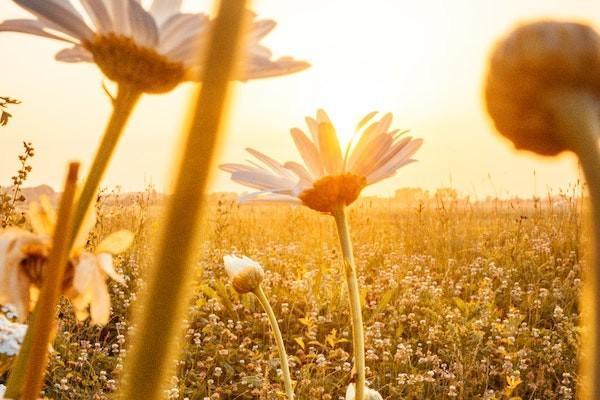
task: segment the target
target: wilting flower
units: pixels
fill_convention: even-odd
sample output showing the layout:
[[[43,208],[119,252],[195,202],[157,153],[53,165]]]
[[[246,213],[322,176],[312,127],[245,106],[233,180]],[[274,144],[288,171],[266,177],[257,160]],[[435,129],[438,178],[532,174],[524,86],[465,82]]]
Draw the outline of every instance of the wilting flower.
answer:
[[[199,56],[206,46],[214,21],[204,14],[181,13],[181,0],[154,0],[147,11],[138,0],[80,0],[89,20],[85,19],[69,0],[13,0],[19,5],[34,14],[38,19],[21,19],[4,21],[0,26],[0,31],[11,31],[32,34],[71,43],[73,47],[62,50],[55,56],[57,60],[67,62],[94,62],[108,78],[120,84],[128,85],[142,92],[159,93],[168,91],[184,80],[197,80],[203,67]],[[307,68],[309,64],[286,57],[274,61],[269,49],[259,44],[260,40],[274,28],[275,22],[271,20],[261,20],[252,22],[247,38],[247,47],[244,67],[237,79],[244,80],[268,77],[293,73]]]
[[[383,399],[382,395],[375,390],[366,387],[364,391],[364,399],[367,400],[383,400]],[[356,384],[352,383],[347,387],[346,395],[345,396],[345,400],[354,400],[356,392],[355,385]]]
[[[224,263],[225,269],[232,282],[233,286],[238,293],[243,294],[255,291],[260,285],[264,278],[264,271],[261,265],[257,262],[245,256],[241,257],[238,257],[234,255],[226,255],[224,258]]]
[[[24,321],[31,308],[31,298],[32,292],[40,288],[42,283],[42,273],[47,260],[50,247],[49,239],[22,229],[12,227],[0,231],[0,303],[13,305],[20,320]]]
[[[3,315],[0,315],[0,375],[7,371],[10,367],[14,358],[18,353],[26,333],[27,329],[26,325],[11,321]]]
[[[517,148],[529,150],[544,155],[553,155],[570,148],[568,141],[563,139],[551,106],[547,101],[547,96],[563,90],[583,90],[596,97],[600,97],[600,37],[593,28],[577,23],[542,21],[520,26],[499,42],[491,55],[485,90],[488,111],[500,133],[512,141]]]
[[[412,157],[422,144],[422,140],[402,136],[406,131],[390,130],[392,115],[388,113],[378,121],[368,124],[376,113],[370,113],[358,124],[357,131],[362,131],[354,147],[349,145],[345,153],[342,153],[335,130],[328,116],[323,110],[319,110],[315,119],[307,116],[306,120],[313,140],[309,139],[303,131],[295,128],[291,130],[292,137],[305,165],[295,162],[280,163],[254,149],[247,151],[265,165],[223,164],[220,169],[230,173],[233,181],[260,190],[240,198],[241,201],[279,201],[303,204],[320,212],[331,213],[338,207],[348,205],[356,200],[364,187],[378,182],[394,175],[398,169],[413,161]]]
[[[42,285],[56,220],[56,214],[46,197],[41,197],[39,203],[31,202],[28,214],[34,233],[18,228],[9,228],[0,232],[0,303],[14,305],[21,321],[27,317]],[[128,248],[134,238],[130,231],[119,231],[107,236],[97,247],[94,254],[84,250],[87,238],[95,223],[93,213],[85,220],[83,229],[75,240],[69,259],[62,285],[63,294],[71,300],[79,319],[88,317],[89,306],[93,323],[103,324],[107,322],[110,309],[110,302],[106,280],[108,276],[121,283],[123,279],[115,272],[112,262],[112,255],[117,254]]]

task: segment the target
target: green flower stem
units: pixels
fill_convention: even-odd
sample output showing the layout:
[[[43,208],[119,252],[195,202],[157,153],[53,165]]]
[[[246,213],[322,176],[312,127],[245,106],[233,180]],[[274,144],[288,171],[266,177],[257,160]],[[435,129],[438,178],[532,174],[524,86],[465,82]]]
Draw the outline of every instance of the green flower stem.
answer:
[[[294,394],[288,361],[288,358],[281,332],[277,320],[276,316],[261,286],[257,286],[259,287],[253,292],[259,300],[268,317],[277,346],[280,359],[284,385],[288,400],[294,400]]]
[[[351,239],[344,206],[340,206],[333,214],[335,219],[344,259],[344,268],[349,294],[353,339],[353,348],[356,377],[356,389],[355,400],[363,400],[365,389],[365,355],[364,332],[362,316],[360,295]]]
[[[549,100],[557,121],[561,137],[569,148],[576,153],[580,161],[587,182],[591,204],[593,227],[593,245],[587,267],[583,270],[584,286],[581,302],[584,329],[582,337],[582,346],[580,352],[580,371],[583,377],[581,389],[582,394],[577,398],[586,399],[600,399],[600,153],[598,145],[598,140],[600,136],[600,103],[597,98],[582,92],[569,92],[563,91],[554,94]]]
[[[39,397],[48,360],[48,347],[53,338],[56,310],[60,297],[65,272],[69,255],[69,245],[68,241],[71,227],[73,202],[75,193],[79,163],[70,163],[63,194],[61,198],[51,252],[49,256],[40,294],[31,323],[26,335],[27,346],[19,354],[16,362],[17,366],[10,377],[6,394],[7,398],[18,398],[22,400],[35,400]]]
[[[78,234],[87,213],[96,196],[98,188],[127,122],[142,93],[137,90],[125,85],[118,85],[117,94],[113,102],[113,111],[97,151],[89,172],[77,201],[73,219],[73,226],[70,243],[71,247]]]
[[[166,378],[170,375],[184,319],[189,303],[194,274],[195,259],[203,209],[203,200],[212,171],[221,123],[225,112],[226,98],[236,63],[236,57],[241,40],[246,0],[221,0],[201,80],[203,84],[193,108],[191,122],[186,136],[173,194],[168,205],[155,260],[147,276],[147,285],[141,295],[141,307],[133,319],[136,328],[131,348],[125,360],[123,382],[118,398],[125,400],[155,400],[163,398]]]

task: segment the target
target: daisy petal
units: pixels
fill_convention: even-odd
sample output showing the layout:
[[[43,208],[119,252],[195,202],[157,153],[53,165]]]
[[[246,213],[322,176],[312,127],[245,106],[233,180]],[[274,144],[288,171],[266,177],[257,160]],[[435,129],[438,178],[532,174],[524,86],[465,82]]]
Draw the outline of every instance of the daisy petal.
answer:
[[[107,253],[96,254],[98,264],[102,271],[108,275],[112,279],[121,284],[125,282],[122,276],[116,272],[114,268],[113,259],[112,255]]]
[[[171,17],[174,15],[179,14],[182,4],[182,0],[154,0],[150,7],[150,13],[154,18],[158,26],[160,26]]]
[[[105,3],[110,14],[113,22],[113,28],[115,33],[122,34],[126,36],[130,36],[131,32],[130,23],[129,11],[131,0],[105,0]]]
[[[302,180],[307,184],[310,185],[314,180],[314,179],[304,166],[296,162],[286,162],[285,167],[293,172]]]
[[[81,3],[92,20],[99,33],[111,32],[113,29],[113,24],[110,15],[109,11],[107,8],[104,0],[81,0]]]
[[[151,47],[155,47],[158,43],[159,38],[156,24],[152,16],[148,12],[144,10],[140,4],[135,1],[130,0],[129,9],[129,17],[131,33],[137,42],[144,46]]]
[[[333,175],[337,175],[342,172],[343,162],[341,151],[334,127],[330,122],[321,122],[319,125],[319,148],[321,161],[327,174]]]
[[[102,278],[98,279],[94,279],[92,290],[93,295],[91,304],[90,305],[90,309],[91,323],[99,325],[105,325],[109,322],[110,316],[110,298],[106,282]]]
[[[64,41],[70,43],[77,44],[78,42],[70,38],[58,36],[47,31],[48,25],[42,21],[30,19],[16,19],[14,20],[7,20],[0,23],[0,31],[14,32],[31,34],[43,37]]]
[[[14,0],[17,4],[33,13],[40,18],[51,22],[63,32],[76,38],[82,40],[90,39],[93,35],[92,30],[87,26],[81,16],[72,6],[68,1],[62,0],[47,0],[43,1],[35,0]]]
[[[299,129],[293,128],[291,131],[291,135],[301,156],[306,164],[313,177],[317,179],[323,176],[324,172],[317,148],[313,142]]]
[[[134,239],[134,235],[131,231],[127,230],[121,230],[116,232],[112,233],[102,240],[98,245],[96,249],[96,253],[106,253],[114,255],[119,254],[127,250],[132,244]]]
[[[165,21],[160,30],[160,41],[158,50],[164,54],[174,52],[179,47],[184,45],[189,39],[196,41],[196,46],[199,47],[198,39],[200,34],[210,25],[208,16],[201,14],[177,14]]]
[[[251,79],[257,79],[266,78],[290,74],[304,70],[310,67],[309,63],[303,61],[299,61],[289,58],[281,58],[275,61],[272,61],[262,55],[258,56],[252,56],[246,60],[243,74],[239,79],[243,81]]]
[[[55,59],[59,61],[71,63],[86,62],[94,62],[93,55],[89,51],[84,48],[80,46],[75,46],[75,47],[64,49],[60,51],[55,55]]]

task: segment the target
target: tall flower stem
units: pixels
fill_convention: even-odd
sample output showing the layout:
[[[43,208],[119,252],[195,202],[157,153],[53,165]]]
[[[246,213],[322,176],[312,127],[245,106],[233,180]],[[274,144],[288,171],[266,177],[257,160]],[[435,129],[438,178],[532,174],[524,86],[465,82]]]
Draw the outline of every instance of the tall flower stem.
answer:
[[[118,86],[116,98],[113,101],[113,111],[98,148],[94,159],[80,194],[77,200],[76,208],[74,212],[72,233],[71,234],[70,245],[72,245],[74,240],[77,236],[87,212],[96,196],[98,188],[127,122],[136,104],[141,96],[141,91],[122,84]]]
[[[278,323],[276,316],[261,286],[257,286],[259,287],[253,292],[259,300],[268,317],[277,346],[280,359],[284,385],[288,400],[294,400],[294,395],[288,361],[288,358],[281,332]]]
[[[582,319],[584,327],[580,355],[580,372],[583,377],[580,399],[600,399],[600,151],[598,145],[598,140],[600,136],[600,103],[597,98],[579,91],[570,92],[562,91],[552,95],[549,101],[557,120],[561,136],[569,148],[576,153],[580,161],[587,182],[591,204],[591,210],[593,226],[592,237],[593,246],[589,255],[587,267],[583,270],[584,286],[580,302],[582,309]]]
[[[135,332],[131,349],[125,361],[122,389],[118,395],[120,399],[133,400],[154,400],[163,398],[163,390],[172,365],[185,314],[189,304],[197,247],[205,193],[213,168],[213,161],[218,141],[218,135],[225,110],[226,99],[241,40],[246,0],[221,0],[207,56],[202,80],[203,84],[192,111],[192,117],[183,148],[183,156],[179,165],[174,191],[166,211],[166,216],[157,251],[156,259],[147,276],[147,285],[142,294],[140,313],[134,316]]]
[[[55,325],[56,308],[58,304],[69,255],[69,241],[72,217],[72,207],[75,193],[79,163],[70,163],[63,192],[61,198],[51,250],[44,273],[42,287],[36,308],[26,335],[27,351],[20,352],[16,363],[16,367],[10,377],[6,394],[7,398],[18,398],[22,400],[33,400],[37,399],[42,388],[44,374],[48,360],[48,348],[53,336]]]
[[[355,400],[363,400],[365,389],[365,353],[364,332],[362,316],[360,295],[351,239],[346,215],[344,206],[341,206],[332,213],[335,219],[344,260],[344,270],[348,288],[349,294],[353,339],[353,349],[356,374],[356,389]]]

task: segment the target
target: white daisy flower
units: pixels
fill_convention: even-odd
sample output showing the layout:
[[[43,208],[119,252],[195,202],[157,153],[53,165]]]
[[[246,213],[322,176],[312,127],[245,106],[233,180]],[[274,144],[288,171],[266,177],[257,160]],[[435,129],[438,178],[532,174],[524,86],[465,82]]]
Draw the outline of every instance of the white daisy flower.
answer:
[[[41,197],[39,202],[31,202],[28,214],[34,233],[18,228],[10,228],[0,231],[0,304],[12,304],[16,309],[19,320],[23,321],[32,309],[44,279],[44,272],[51,246],[51,239],[56,225],[56,214],[47,198]],[[123,284],[123,279],[113,268],[112,255],[125,251],[133,241],[133,233],[123,230],[110,234],[98,245],[94,254],[84,250],[89,233],[95,224],[95,215],[91,212],[86,219],[72,249],[62,285],[63,294],[72,301],[77,317],[81,320],[87,318],[90,309],[92,324],[107,324],[110,311],[110,300],[106,281],[108,277]]]
[[[45,266],[50,247],[50,242],[47,238],[19,228],[12,227],[0,231],[0,304],[14,306],[16,314],[20,321],[24,321],[32,308],[32,294],[35,298],[35,291],[41,287],[43,267]]]
[[[364,187],[378,182],[394,175],[398,169],[414,161],[412,157],[422,144],[422,140],[403,136],[406,131],[390,130],[392,115],[388,113],[378,121],[368,124],[377,113],[370,113],[360,121],[357,127],[358,139],[353,147],[351,142],[343,154],[335,130],[328,116],[323,110],[319,110],[315,119],[307,116],[306,120],[312,140],[302,131],[296,128],[291,130],[292,137],[305,165],[295,162],[280,163],[253,149],[247,150],[263,164],[252,162],[248,165],[242,164],[223,164],[219,168],[231,174],[231,180],[259,191],[241,197],[239,201],[279,201],[302,204],[320,212],[331,213],[338,207],[348,205],[355,201]]]
[[[264,278],[264,271],[262,266],[257,262],[245,256],[241,257],[238,257],[234,255],[226,255],[224,258],[224,263],[225,269],[236,291],[241,294],[252,292],[258,288]]]
[[[382,395],[375,390],[365,387],[364,394],[364,399],[367,400],[383,400],[383,399]],[[345,396],[345,400],[354,400],[355,398],[356,391],[355,387],[355,383],[351,383],[347,388],[346,394]]]
[[[70,0],[13,0],[19,5],[34,14],[37,19],[23,19],[7,20],[0,24],[0,31],[20,32],[45,37],[70,43],[72,47],[64,49],[56,54],[56,60],[67,62],[94,62],[108,78],[120,84],[127,85],[141,92],[160,93],[168,91],[184,80],[198,80],[203,66],[199,56],[206,47],[214,21],[204,14],[185,13],[181,11],[182,0],[154,0],[147,10],[139,0],[78,0],[85,11],[85,17],[76,9]],[[251,22],[246,41],[247,49],[243,67],[237,79],[244,80],[284,75],[302,70],[310,66],[305,62],[286,57],[274,60],[269,49],[259,44],[260,40],[276,26],[273,20],[260,20]]]

